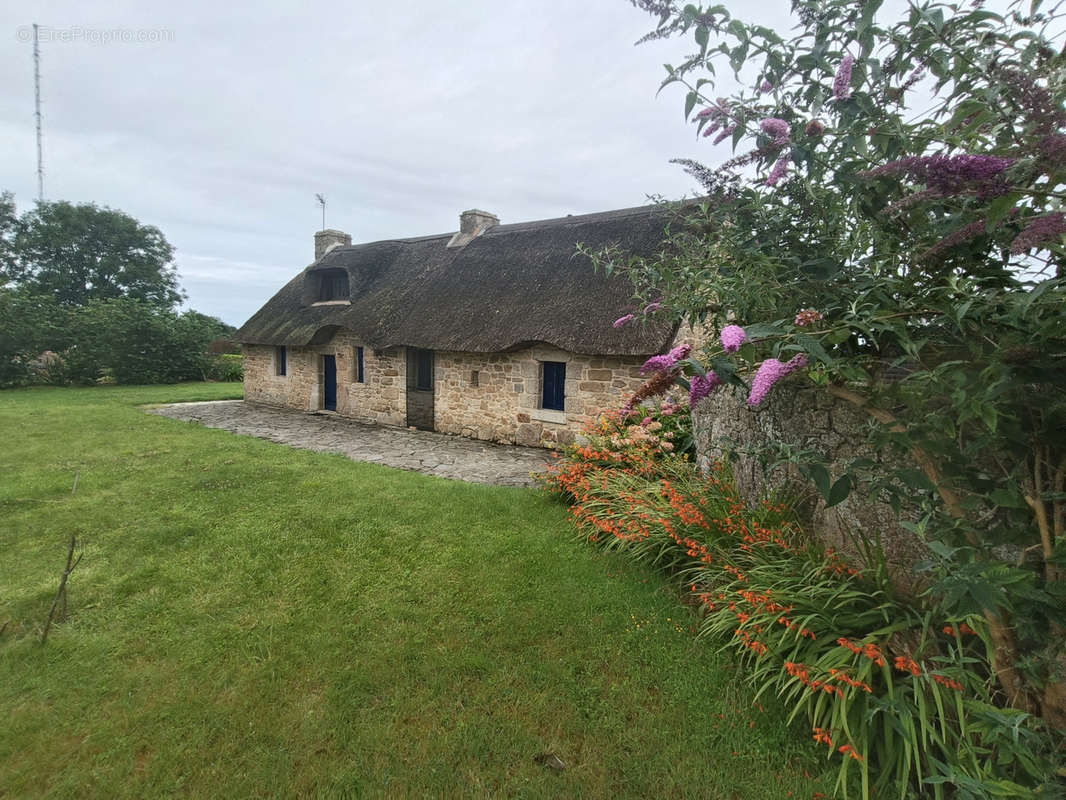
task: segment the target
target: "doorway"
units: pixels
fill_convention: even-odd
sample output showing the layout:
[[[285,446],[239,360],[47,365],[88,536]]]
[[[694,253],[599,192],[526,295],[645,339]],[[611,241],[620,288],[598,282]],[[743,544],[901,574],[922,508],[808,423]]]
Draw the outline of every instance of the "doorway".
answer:
[[[323,355],[323,410],[336,411],[337,405],[337,380],[336,359],[335,355]]]
[[[434,431],[434,351],[408,347],[407,352],[407,426]]]

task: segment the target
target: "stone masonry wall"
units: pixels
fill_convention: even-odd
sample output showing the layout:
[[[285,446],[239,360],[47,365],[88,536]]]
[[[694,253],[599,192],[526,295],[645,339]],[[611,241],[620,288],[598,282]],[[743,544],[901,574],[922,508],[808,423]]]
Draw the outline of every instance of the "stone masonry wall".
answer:
[[[357,382],[357,361],[355,348],[361,344],[348,333],[338,333],[328,344],[287,348],[287,375],[276,375],[274,346],[244,345],[244,396],[248,401],[318,412],[322,407],[322,354],[332,354],[336,357],[337,375],[337,413],[367,422],[392,425],[406,425],[405,378],[405,355],[402,347],[376,353],[370,347],[364,347],[364,383]]]
[[[753,451],[775,442],[784,442],[818,452],[835,480],[852,460],[862,457],[878,460],[886,456],[870,450],[865,434],[870,421],[866,414],[851,404],[835,399],[817,387],[805,386],[796,377],[779,383],[757,411],[748,408],[743,393],[729,387],[718,390],[692,410],[698,457],[704,469],[731,450],[734,455],[733,470],[742,496],[750,503],[756,503],[770,487],[779,488],[791,482],[807,491],[810,484],[791,467],[766,472]],[[906,593],[918,589],[913,565],[928,553],[916,536],[904,529],[890,506],[855,490],[845,501],[827,510],[822,499],[812,502],[809,515],[811,527],[825,543],[856,555],[855,535],[879,539],[896,585]]]
[[[511,353],[483,354],[436,352],[435,424],[438,431],[486,440],[534,446],[570,443],[586,424],[605,410],[621,407],[626,399],[642,382],[639,371],[643,358],[604,357],[573,354],[548,346],[536,346]],[[541,364],[545,361],[566,362],[565,411],[540,408],[542,392]]]
[[[436,351],[435,356],[434,424],[437,431],[489,441],[548,447],[572,442],[584,426],[606,410],[618,409],[643,382],[639,370],[645,358],[572,354],[548,345],[537,345],[513,352],[484,354]],[[322,354],[334,354],[337,366],[337,413],[363,421],[388,425],[406,425],[406,349],[399,347],[377,352],[364,346],[364,383],[356,381],[356,348],[362,344],[351,333],[341,330],[327,344],[287,348],[287,375],[277,376],[274,346],[244,345],[244,388],[246,400],[314,412],[322,409]],[[566,362],[565,411],[542,409],[542,362]],[[699,345],[705,336],[702,331],[683,326],[675,340]]]
[[[607,357],[572,354],[552,347],[540,345],[513,352],[492,354],[435,352],[435,430],[477,439],[534,446],[550,446],[572,442],[584,426],[605,410],[621,407],[629,395],[643,382],[639,372],[643,357]],[[337,363],[337,413],[359,420],[388,425],[406,425],[406,353],[403,347],[377,353],[364,347],[364,384],[355,380],[355,349],[360,343],[348,332],[339,332],[328,344],[287,348],[287,376],[276,375],[274,346],[244,345],[245,398],[250,401],[311,411],[321,410],[321,355],[334,353]],[[566,362],[565,411],[541,409],[543,361]]]

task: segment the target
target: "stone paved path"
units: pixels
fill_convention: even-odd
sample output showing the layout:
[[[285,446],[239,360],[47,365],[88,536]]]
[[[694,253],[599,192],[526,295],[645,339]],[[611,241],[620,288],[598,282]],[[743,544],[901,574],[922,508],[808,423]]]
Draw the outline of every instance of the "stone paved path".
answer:
[[[529,472],[544,470],[550,456],[546,450],[488,443],[438,433],[372,425],[329,414],[313,414],[232,400],[173,404],[148,409],[152,413],[262,438],[303,449],[339,453],[358,461],[371,462],[469,482],[510,486],[531,486],[536,484]]]

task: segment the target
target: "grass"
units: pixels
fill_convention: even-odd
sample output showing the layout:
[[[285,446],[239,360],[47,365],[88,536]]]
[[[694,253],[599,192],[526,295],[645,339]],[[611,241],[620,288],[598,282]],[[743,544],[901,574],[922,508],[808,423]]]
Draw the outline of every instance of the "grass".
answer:
[[[0,514],[0,624],[9,623],[0,645],[0,797],[520,796],[761,798],[808,797],[829,785],[824,761],[784,725],[781,709],[755,707],[726,659],[692,636],[693,619],[655,574],[578,543],[563,506],[535,491],[464,484],[308,452],[145,414],[138,404],[233,397],[239,384],[192,384],[183,386],[20,390],[0,393]],[[85,553],[70,582],[70,617],[38,642],[72,533]],[[568,767],[557,774],[533,759],[554,752]]]

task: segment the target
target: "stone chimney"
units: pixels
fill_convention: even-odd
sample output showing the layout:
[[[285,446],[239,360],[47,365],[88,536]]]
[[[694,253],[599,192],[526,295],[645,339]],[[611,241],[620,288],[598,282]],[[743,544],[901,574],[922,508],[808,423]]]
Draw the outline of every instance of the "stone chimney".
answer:
[[[314,235],[314,258],[315,262],[319,261],[326,253],[338,246],[350,246],[352,242],[351,235],[334,229],[325,229],[316,232]]]
[[[499,224],[499,218],[491,213],[476,209],[472,209],[460,213],[460,229],[447,244],[448,248],[463,247],[475,238],[489,229]]]

